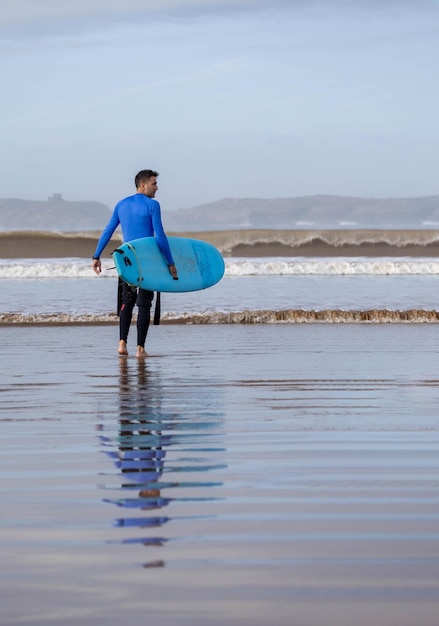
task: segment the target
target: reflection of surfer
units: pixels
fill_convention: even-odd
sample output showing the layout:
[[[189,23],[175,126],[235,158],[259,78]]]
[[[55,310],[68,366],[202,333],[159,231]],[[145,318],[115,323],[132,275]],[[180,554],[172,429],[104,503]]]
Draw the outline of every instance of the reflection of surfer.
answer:
[[[137,380],[133,382],[130,378],[127,360],[120,358],[120,403],[118,467],[126,478],[140,487],[139,496],[141,500],[138,505],[141,509],[149,509],[160,508],[169,502],[161,497],[159,482],[163,471],[165,452],[162,447],[161,416],[159,408],[152,405],[150,393],[148,393],[148,382],[145,361],[139,360],[137,370]],[[155,389],[155,393],[151,394],[156,402],[160,396]],[[123,487],[131,488],[132,484],[124,484]]]
[[[154,199],[158,188],[157,179],[158,173],[152,170],[141,170],[135,177],[136,194],[123,199],[115,207],[113,213],[98,242],[95,253],[92,258],[92,267],[96,274],[101,274],[101,264],[100,257],[103,251],[117,227],[121,225],[124,242],[140,238],[155,236],[158,245],[168,264],[169,270],[173,278],[177,280],[178,276],[166,234],[162,225],[160,204]],[[119,324],[119,342],[118,353],[124,356],[128,354],[127,347],[127,341],[134,307],[137,302],[138,308],[137,331],[137,357],[145,357],[146,353],[144,348],[150,321],[150,310],[153,297],[153,292],[132,287],[123,282],[119,288],[118,306]]]
[[[120,472],[118,497],[103,500],[120,508],[114,524],[125,529],[122,543],[134,543],[146,546],[163,546],[168,540],[163,528],[168,522],[180,519],[172,507],[165,509],[170,504],[194,501],[199,506],[204,502],[218,499],[210,490],[222,485],[221,481],[209,479],[208,473],[226,467],[217,461],[217,455],[226,449],[217,442],[223,438],[223,414],[216,386],[201,387],[200,405],[193,401],[192,388],[183,384],[178,388],[182,396],[177,399],[173,392],[169,395],[166,387],[161,380],[161,369],[148,360],[140,359],[134,361],[120,357],[118,429],[111,438],[100,435],[102,446]],[[164,565],[163,561],[149,561],[145,567]]]
[[[119,415],[118,450],[109,453],[125,479],[121,486],[123,491],[136,489],[138,497],[123,497],[116,500],[106,500],[126,510],[136,510],[150,513],[130,516],[128,512],[114,521],[117,526],[136,528],[147,528],[160,527],[168,521],[168,517],[150,512],[163,508],[170,503],[173,499],[162,497],[160,481],[163,473],[166,451],[162,448],[169,444],[171,437],[162,435],[161,392],[158,381],[149,377],[145,360],[140,358],[137,362],[137,376],[129,367],[129,360],[120,357]],[[145,546],[162,546],[167,540],[162,536],[144,536],[126,539],[125,542],[141,543]],[[155,560],[144,563],[144,567],[162,567],[164,562]],[[101,436],[102,441],[106,446],[107,439]]]

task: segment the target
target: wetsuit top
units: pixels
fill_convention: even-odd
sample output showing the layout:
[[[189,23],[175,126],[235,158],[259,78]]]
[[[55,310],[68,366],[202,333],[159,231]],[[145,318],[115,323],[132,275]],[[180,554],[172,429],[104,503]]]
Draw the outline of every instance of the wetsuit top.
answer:
[[[121,225],[123,238],[124,242],[140,238],[155,236],[159,247],[162,253],[165,257],[169,265],[173,265],[174,262],[167,238],[162,224],[161,215],[161,211],[159,202],[141,193],[137,193],[120,201],[115,207],[112,215],[97,244],[96,251],[94,257],[99,258],[119,224]]]

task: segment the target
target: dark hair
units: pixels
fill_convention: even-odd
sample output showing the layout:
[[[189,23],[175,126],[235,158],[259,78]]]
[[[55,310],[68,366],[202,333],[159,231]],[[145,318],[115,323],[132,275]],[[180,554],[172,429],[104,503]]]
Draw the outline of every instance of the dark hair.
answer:
[[[149,179],[153,177],[157,177],[159,175],[158,172],[151,170],[145,169],[147,170],[143,170],[139,171],[135,177],[135,185],[136,189],[138,188],[141,183],[145,182]]]

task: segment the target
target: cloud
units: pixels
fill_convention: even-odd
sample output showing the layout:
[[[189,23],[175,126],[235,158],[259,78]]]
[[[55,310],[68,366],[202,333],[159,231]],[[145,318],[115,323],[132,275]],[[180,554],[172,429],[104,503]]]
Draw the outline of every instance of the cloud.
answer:
[[[21,38],[41,38],[94,31],[101,31],[106,28],[134,23],[185,20],[212,15],[232,15],[245,11],[256,12],[291,8],[290,0],[111,0],[75,0],[71,2],[56,0],[45,0],[39,3],[32,0],[2,0],[0,9],[0,33],[9,41],[16,37]],[[304,0],[293,0],[292,5],[305,5]]]
[[[15,32],[28,30],[30,25],[45,25],[45,30],[65,28],[69,22],[72,29],[89,24],[94,26],[123,21],[130,22],[143,19],[154,20],[187,19],[211,14],[230,15],[246,12],[304,11],[311,15],[322,11],[326,13],[333,11],[351,12],[359,9],[369,11],[381,11],[390,8],[409,8],[413,6],[413,0],[76,0],[72,3],[58,0],[45,0],[39,3],[32,0],[3,0],[1,4],[0,19],[0,29],[7,33],[7,28]],[[416,0],[416,11],[426,8],[438,8],[438,0]]]
[[[294,0],[290,2],[286,0],[143,0],[77,0],[67,3],[56,0],[48,0],[36,3],[31,0],[7,0],[1,3],[0,24],[16,24],[34,21],[57,20],[63,18],[93,17],[100,15],[130,19],[135,15],[156,18],[189,17],[212,12],[230,13],[236,11],[269,9],[282,7],[286,8],[292,5],[307,5],[303,0]]]

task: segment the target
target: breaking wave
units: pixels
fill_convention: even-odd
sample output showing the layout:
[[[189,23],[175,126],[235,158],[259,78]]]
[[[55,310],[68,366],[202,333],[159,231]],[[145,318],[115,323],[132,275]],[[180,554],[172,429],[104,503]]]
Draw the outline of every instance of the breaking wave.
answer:
[[[169,234],[204,240],[216,246],[224,256],[364,256],[438,256],[439,231],[430,229],[414,230],[379,229],[287,230],[253,229],[239,230],[168,233]],[[27,258],[80,257],[90,258],[94,251],[99,233],[62,233],[37,231],[0,232],[0,253],[3,258]],[[113,241],[108,247],[108,255],[120,242],[120,236],[116,234]]]
[[[419,309],[399,310],[378,309],[362,310],[349,310],[335,309],[315,310],[288,309],[279,311],[266,310],[227,312],[184,313],[175,314],[167,313],[162,316],[161,323],[166,324],[201,324],[310,324],[314,323],[323,324],[390,324],[413,323],[439,323],[439,311]],[[28,314],[6,313],[0,315],[0,325],[93,325],[118,324],[118,317],[112,313],[104,315],[80,314]]]
[[[382,230],[370,229],[348,230],[344,229],[322,230],[259,230],[245,230],[223,231],[204,233],[185,233],[184,237],[207,238],[224,253],[232,254],[242,246],[248,247],[262,245],[279,244],[292,250],[296,250],[306,246],[333,248],[336,253],[346,246],[359,248],[382,245],[397,249],[401,252],[412,246],[426,248],[439,243],[439,232],[434,230]]]
[[[327,275],[366,275],[373,276],[396,275],[439,275],[439,259],[423,258],[323,258],[318,259],[282,257],[260,257],[258,258],[226,258],[226,276],[284,276]],[[91,278],[96,279],[88,259],[40,259],[0,260],[0,279],[4,279],[73,278]],[[117,275],[111,261],[103,262],[103,272],[100,278],[113,278]]]

